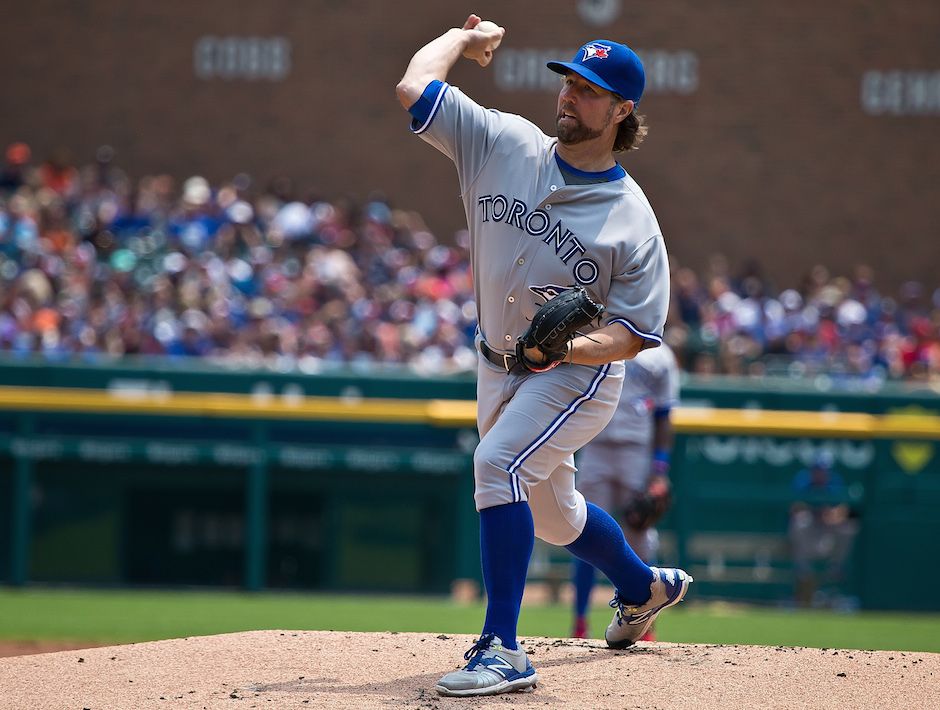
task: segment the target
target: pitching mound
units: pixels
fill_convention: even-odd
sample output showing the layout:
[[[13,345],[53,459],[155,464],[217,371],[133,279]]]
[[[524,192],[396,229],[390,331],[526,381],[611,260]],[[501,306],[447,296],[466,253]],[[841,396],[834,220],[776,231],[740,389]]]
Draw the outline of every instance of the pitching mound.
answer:
[[[474,699],[439,698],[432,684],[444,673],[458,667],[472,637],[419,634],[288,631],[259,631],[0,659],[0,708],[56,709],[201,708],[320,708],[360,710],[399,708],[480,708],[531,707],[600,709],[693,707],[701,710],[739,708],[940,708],[940,654],[807,649],[803,648],[642,643],[628,651],[609,651],[602,642],[530,638],[522,640],[542,680],[534,692]]]

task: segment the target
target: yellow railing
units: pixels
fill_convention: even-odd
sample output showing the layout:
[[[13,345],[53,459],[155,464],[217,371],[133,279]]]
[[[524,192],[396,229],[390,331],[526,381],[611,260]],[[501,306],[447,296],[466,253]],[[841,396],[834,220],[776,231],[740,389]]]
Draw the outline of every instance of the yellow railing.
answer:
[[[463,400],[424,400],[335,397],[286,397],[215,393],[134,391],[114,391],[66,388],[0,387],[0,411],[60,412],[225,418],[297,419],[422,424],[444,427],[475,427],[476,402]],[[679,407],[674,412],[674,427],[680,433],[874,438],[940,439],[940,416],[922,415],[877,415],[857,413],[752,410]]]

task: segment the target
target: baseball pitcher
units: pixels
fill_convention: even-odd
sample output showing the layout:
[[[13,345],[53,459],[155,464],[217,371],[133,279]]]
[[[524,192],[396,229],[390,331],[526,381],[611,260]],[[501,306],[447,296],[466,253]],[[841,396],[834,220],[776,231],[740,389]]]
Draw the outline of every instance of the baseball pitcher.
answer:
[[[525,118],[482,107],[445,79],[461,56],[487,67],[504,36],[505,29],[471,14],[462,27],[449,30],[417,51],[396,90],[399,100],[412,116],[411,130],[454,162],[470,233],[475,295],[479,315],[478,426],[481,439],[474,455],[475,503],[480,515],[481,557],[488,606],[480,637],[466,655],[466,668],[442,676],[435,689],[444,696],[474,696],[533,689],[539,677],[515,639],[526,574],[535,536],[566,548],[604,573],[618,590],[611,605],[616,611],[604,637],[611,648],[625,648],[640,638],[662,610],[682,600],[692,579],[683,570],[650,568],[630,549],[618,524],[599,507],[588,504],[574,486],[574,454],[603,429],[617,408],[626,360],[661,342],[669,295],[669,270],[665,245],[655,215],[640,187],[614,159],[614,153],[634,146],[644,134],[636,110],[645,81],[641,60],[626,46],[606,39],[585,43],[570,62],[549,62],[548,67],[562,76],[556,111],[557,138],[549,137]]]

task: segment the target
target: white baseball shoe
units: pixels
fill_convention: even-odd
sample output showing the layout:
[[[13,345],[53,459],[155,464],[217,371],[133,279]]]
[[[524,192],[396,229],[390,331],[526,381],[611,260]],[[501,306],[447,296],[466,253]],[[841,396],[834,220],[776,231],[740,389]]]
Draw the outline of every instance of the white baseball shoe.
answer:
[[[440,695],[457,697],[487,695],[535,689],[538,677],[522,648],[515,650],[504,649],[500,638],[491,633],[482,636],[465,654],[464,658],[470,662],[464,669],[445,674],[436,684],[435,689]]]
[[[645,603],[638,606],[626,606],[616,593],[609,605],[616,610],[612,621],[606,630],[605,639],[610,648],[623,649],[632,645],[643,636],[652,626],[655,619],[661,611],[682,601],[693,578],[682,570],[673,568],[665,569],[651,567],[654,576],[651,586],[651,598]]]

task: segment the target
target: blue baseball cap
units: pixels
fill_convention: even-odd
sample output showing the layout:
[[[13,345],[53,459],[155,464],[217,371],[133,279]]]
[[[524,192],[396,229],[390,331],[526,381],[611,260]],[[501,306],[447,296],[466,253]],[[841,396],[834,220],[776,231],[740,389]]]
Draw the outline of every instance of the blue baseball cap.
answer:
[[[608,40],[599,39],[589,42],[581,47],[570,62],[551,61],[547,63],[548,68],[560,74],[572,71],[593,83],[625,99],[639,103],[645,84],[645,72],[641,61],[637,54],[626,45]]]

